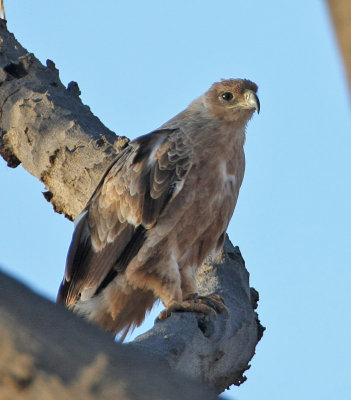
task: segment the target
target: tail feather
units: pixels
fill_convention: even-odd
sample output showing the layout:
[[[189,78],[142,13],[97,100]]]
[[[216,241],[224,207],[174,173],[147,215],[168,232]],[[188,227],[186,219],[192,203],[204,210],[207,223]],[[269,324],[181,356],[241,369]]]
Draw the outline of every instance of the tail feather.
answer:
[[[72,310],[84,316],[91,321],[96,323],[101,326],[104,330],[108,331],[115,335],[121,334],[119,339],[122,343],[128,334],[143,323],[146,315],[152,308],[157,299],[152,291],[144,291],[140,289],[136,289],[124,283],[123,289],[121,289],[122,285],[121,282],[123,275],[109,284],[101,293],[85,301],[78,300]],[[120,286],[117,291],[115,285]]]

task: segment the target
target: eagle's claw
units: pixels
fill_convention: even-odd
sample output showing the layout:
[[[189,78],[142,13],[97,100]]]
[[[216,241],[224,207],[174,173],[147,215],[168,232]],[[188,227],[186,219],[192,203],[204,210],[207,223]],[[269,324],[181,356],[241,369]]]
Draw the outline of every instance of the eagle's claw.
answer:
[[[164,310],[160,314],[158,318],[159,320],[163,320],[169,317],[174,312],[193,312],[202,313],[208,315],[210,314],[215,316],[219,313],[228,312],[227,308],[224,304],[224,302],[221,296],[215,294],[207,296],[200,296],[196,294],[189,296],[189,298],[181,302],[173,302]]]

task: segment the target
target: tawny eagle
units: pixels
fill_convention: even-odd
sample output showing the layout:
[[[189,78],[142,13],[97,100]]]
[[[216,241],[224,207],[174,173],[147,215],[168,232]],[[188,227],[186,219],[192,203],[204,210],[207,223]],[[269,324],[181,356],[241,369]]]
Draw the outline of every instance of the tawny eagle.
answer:
[[[160,316],[165,317],[175,310],[185,310],[209,313],[215,310],[220,311],[224,308],[219,297],[215,295],[209,298],[199,297],[194,276],[196,270],[211,252],[215,253],[222,247],[228,225],[236,204],[245,169],[244,147],[246,126],[255,111],[259,112],[260,106],[256,84],[246,79],[230,79],[214,83],[207,92],[195,100],[183,111],[156,130],[132,141],[117,155],[116,159],[105,174],[85,208],[75,221],[76,225],[68,255],[65,275],[58,294],[58,300],[64,302],[68,307],[94,321],[115,334],[122,332],[123,338],[130,328],[140,325],[156,300],[160,298],[167,309]]]

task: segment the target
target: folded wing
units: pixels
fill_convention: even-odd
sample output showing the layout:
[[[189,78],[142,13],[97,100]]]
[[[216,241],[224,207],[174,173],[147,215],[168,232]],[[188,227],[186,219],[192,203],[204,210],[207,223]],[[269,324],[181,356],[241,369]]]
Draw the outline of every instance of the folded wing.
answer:
[[[78,222],[74,233],[68,255],[65,276],[59,291],[58,300],[63,302],[72,307],[79,298],[83,300],[99,293],[119,273],[123,272],[144,243],[147,233],[157,222],[165,207],[170,204],[180,191],[192,165],[193,148],[185,134],[179,129],[163,129],[141,137],[132,142],[123,150],[105,174],[82,214],[77,218]]]

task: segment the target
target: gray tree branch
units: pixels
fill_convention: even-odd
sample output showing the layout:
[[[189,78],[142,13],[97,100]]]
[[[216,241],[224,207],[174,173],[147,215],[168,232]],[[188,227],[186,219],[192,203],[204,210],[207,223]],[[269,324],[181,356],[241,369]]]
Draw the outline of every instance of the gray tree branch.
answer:
[[[65,88],[59,78],[59,74],[52,60],[44,67],[34,56],[26,51],[7,30],[5,21],[0,21],[0,153],[11,168],[21,163],[26,170],[45,183],[47,191],[44,197],[53,204],[55,210],[73,220],[83,208],[105,170],[118,152],[129,141],[124,137],[118,137],[101,123],[80,100],[78,84],[72,83]],[[224,251],[214,260],[209,260],[199,270],[197,276],[200,294],[218,293],[223,297],[229,311],[215,318],[191,313],[174,313],[167,321],[156,322],[154,328],[124,347],[126,352],[130,350],[130,357],[135,357],[135,348],[141,353],[148,353],[150,358],[162,358],[174,369],[209,384],[219,393],[232,384],[238,385],[245,380],[243,374],[255,352],[255,348],[262,335],[263,330],[255,310],[259,294],[249,286],[249,277],[238,248],[234,248],[227,237]],[[73,343],[71,324],[74,320],[73,316],[67,319],[67,334],[57,322],[57,335],[65,335],[61,339]],[[41,302],[37,302],[31,312],[38,314]],[[52,306],[51,314],[62,313],[60,309]],[[37,333],[49,340],[46,330]],[[57,357],[55,364],[59,369],[62,361]],[[19,293],[19,304],[26,301]],[[21,319],[17,319],[17,330],[21,323]],[[69,357],[79,357],[78,351]],[[54,352],[52,360],[56,358],[58,352]],[[37,329],[41,331],[42,327],[38,322]]]
[[[102,175],[120,149],[128,142],[127,138],[118,136],[104,126],[98,118],[92,114],[88,106],[84,105],[79,98],[80,93],[77,83],[71,82],[66,89],[59,79],[59,72],[52,61],[47,60],[47,66],[43,66],[35,57],[20,45],[12,34],[7,31],[5,20],[0,20],[0,49],[0,153],[12,168],[22,163],[24,168],[43,182],[48,190],[46,197],[53,205],[56,211],[73,220],[86,204]]]
[[[43,400],[64,399],[87,400],[148,400],[152,399],[173,400],[185,399],[198,400],[213,400],[217,398],[212,390],[187,379],[171,370],[162,358],[146,356],[142,352],[114,342],[110,336],[65,309],[37,296],[24,286],[0,272],[0,398],[15,400]]]

